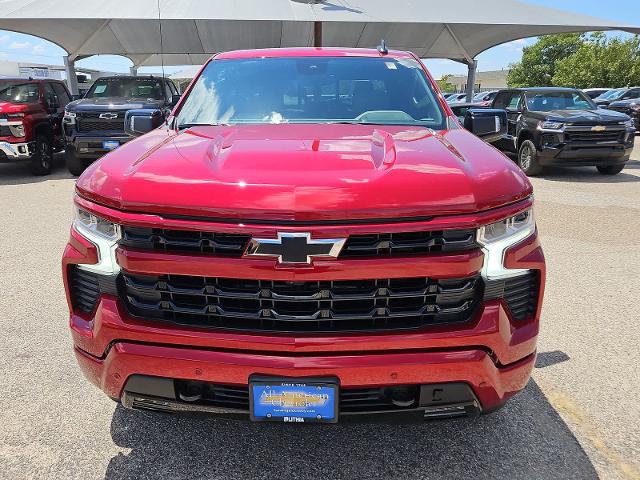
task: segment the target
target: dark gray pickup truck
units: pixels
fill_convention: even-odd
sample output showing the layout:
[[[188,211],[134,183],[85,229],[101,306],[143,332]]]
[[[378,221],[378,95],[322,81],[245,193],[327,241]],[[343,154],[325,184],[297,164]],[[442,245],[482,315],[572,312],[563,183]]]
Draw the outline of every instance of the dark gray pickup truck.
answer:
[[[126,112],[133,109],[146,109],[157,110],[158,125],[164,120],[179,97],[179,93],[175,85],[168,79],[150,76],[116,76],[97,79],[83,98],[70,103],[66,107],[63,121],[66,146],[66,161],[69,171],[74,175],[80,175],[88,165],[106,153],[133,138],[125,133],[124,124]]]

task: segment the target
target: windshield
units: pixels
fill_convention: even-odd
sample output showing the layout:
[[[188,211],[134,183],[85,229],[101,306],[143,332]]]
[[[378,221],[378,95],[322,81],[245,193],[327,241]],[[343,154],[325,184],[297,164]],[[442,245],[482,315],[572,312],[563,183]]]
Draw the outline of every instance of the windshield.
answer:
[[[615,90],[610,90],[604,93],[597,98],[602,100],[607,99],[607,100],[611,99],[615,99],[623,95],[623,93],[627,90],[623,89],[613,89]]]
[[[141,98],[159,100],[164,100],[164,95],[160,81],[155,79],[141,78],[102,78],[95,81],[85,96],[85,98],[117,97],[134,98]]]
[[[421,65],[416,60],[406,59],[350,57],[286,57],[219,60],[211,61],[197,80],[178,115],[177,122],[179,128],[195,124],[280,123],[351,123],[418,125],[439,129],[444,129],[445,117]]]
[[[580,92],[565,91],[567,92],[530,92],[526,93],[527,106],[529,110],[534,111],[569,110],[588,109],[593,109],[597,108],[587,96]]]
[[[30,103],[37,102],[39,98],[39,84],[37,83],[14,82],[0,81],[0,101],[18,104]]]

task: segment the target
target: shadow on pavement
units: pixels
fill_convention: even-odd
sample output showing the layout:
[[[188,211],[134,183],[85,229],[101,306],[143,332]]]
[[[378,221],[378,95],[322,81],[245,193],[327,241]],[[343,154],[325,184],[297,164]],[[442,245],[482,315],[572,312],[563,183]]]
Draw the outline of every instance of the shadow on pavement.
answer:
[[[255,478],[328,478],[567,478],[596,479],[597,474],[591,462],[571,432],[532,380],[527,388],[500,411],[477,419],[462,419],[413,425],[378,425],[340,424],[333,426],[309,426],[274,424],[256,424],[218,420],[208,417],[167,415],[128,410],[119,405],[112,418],[111,435],[117,446],[132,449],[128,454],[119,454],[111,459],[105,474],[105,479],[154,478],[235,478],[248,480]]]
[[[558,350],[547,352],[539,352],[536,357],[535,368],[543,368],[547,367],[570,360],[570,358],[565,352]]]
[[[615,175],[604,175],[599,173],[595,167],[546,167],[542,174],[537,177],[547,180],[555,181],[585,183],[596,183],[605,184],[635,182],[640,182],[640,177],[636,174],[624,173],[639,168],[640,168],[640,162],[634,161],[630,161],[625,167],[623,171]]]
[[[36,176],[31,174],[29,170],[29,162],[4,163],[0,163],[0,186],[7,185],[20,185],[25,184],[38,183],[50,180],[55,180],[65,178],[74,178],[66,169],[64,153],[58,153],[54,155],[54,167],[51,174],[42,176]]]

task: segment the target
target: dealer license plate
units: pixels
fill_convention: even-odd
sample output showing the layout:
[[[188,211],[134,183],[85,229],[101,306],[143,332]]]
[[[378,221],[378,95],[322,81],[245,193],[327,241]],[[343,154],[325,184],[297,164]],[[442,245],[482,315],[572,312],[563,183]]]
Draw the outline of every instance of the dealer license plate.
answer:
[[[269,421],[293,423],[336,423],[338,416],[338,384],[330,381],[299,379],[275,379],[250,381],[250,415],[252,421]]]
[[[120,145],[121,144],[117,141],[103,141],[103,149],[108,150],[113,150],[119,147]]]

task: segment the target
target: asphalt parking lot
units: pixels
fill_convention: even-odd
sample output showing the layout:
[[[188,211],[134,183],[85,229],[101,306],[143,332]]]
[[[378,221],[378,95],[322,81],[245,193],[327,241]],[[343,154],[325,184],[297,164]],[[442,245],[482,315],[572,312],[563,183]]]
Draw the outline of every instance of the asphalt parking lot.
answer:
[[[600,176],[594,168],[558,169],[533,180],[537,200],[536,215],[549,267],[537,366],[531,384],[503,410],[485,417],[416,425],[341,425],[325,427],[236,423],[200,417],[170,416],[131,411],[118,406],[84,380],[74,361],[66,323],[67,311],[58,264],[68,235],[74,181],[61,163],[50,177],[30,177],[26,165],[0,165],[0,384],[3,388],[0,415],[0,478],[239,478],[514,478],[640,478],[640,370],[640,296],[640,147],[622,174],[611,177]]]

